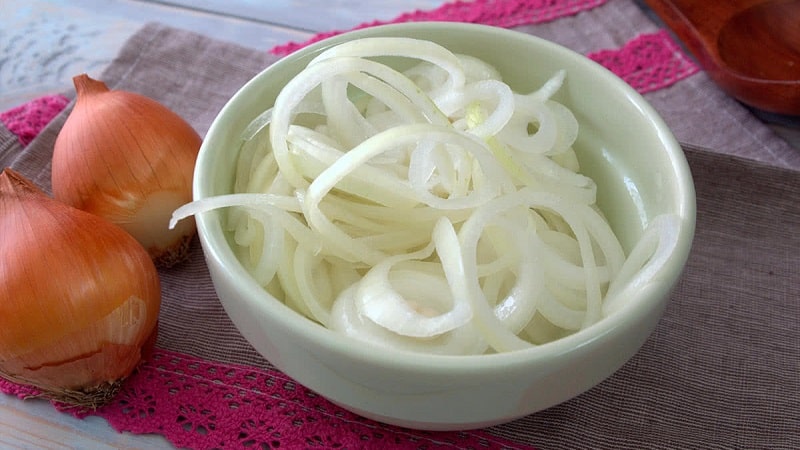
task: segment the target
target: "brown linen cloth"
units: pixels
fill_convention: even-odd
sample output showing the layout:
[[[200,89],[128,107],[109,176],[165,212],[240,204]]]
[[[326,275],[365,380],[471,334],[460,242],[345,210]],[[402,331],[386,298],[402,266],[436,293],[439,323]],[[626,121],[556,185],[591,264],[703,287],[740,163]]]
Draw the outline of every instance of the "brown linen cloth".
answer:
[[[489,429],[491,433],[544,449],[606,448],[800,448],[800,248],[800,172],[713,152],[686,150],[698,192],[697,236],[689,263],[658,328],[639,353],[612,377],[575,399],[514,422]],[[152,23],[132,37],[101,78],[112,88],[131,90],[156,98],[190,121],[202,135],[221,107],[242,84],[277,58],[262,51],[251,50]],[[190,261],[162,273],[164,296],[158,346],[212,360],[270,367],[244,340],[226,316],[214,292],[196,239]],[[54,140],[66,117],[65,110],[24,150],[0,124],[0,164],[20,170],[43,188],[50,188],[50,159]],[[737,154],[767,145],[785,152],[789,147],[731,103],[721,115],[729,121],[705,132],[727,134],[713,139],[736,143]],[[678,95],[695,96],[698,85],[670,87]],[[679,124],[696,118],[684,118],[667,109],[666,121]],[[736,134],[741,127],[734,116],[741,116],[752,129]],[[785,166],[786,158],[774,162]]]

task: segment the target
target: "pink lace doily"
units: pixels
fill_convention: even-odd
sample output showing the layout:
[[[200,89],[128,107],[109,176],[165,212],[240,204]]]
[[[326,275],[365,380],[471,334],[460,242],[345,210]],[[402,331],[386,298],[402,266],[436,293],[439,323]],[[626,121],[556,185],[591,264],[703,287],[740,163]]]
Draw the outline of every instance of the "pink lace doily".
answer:
[[[700,67],[685,55],[666,30],[650,34],[643,34],[628,42],[621,49],[607,50],[592,53],[587,56],[610,70],[629,84],[640,93],[649,92],[667,87],[699,71]]]
[[[389,21],[375,21],[359,25],[353,29],[361,29],[384,24],[412,22],[419,21],[442,21],[475,23],[509,28],[515,26],[527,24],[540,23],[575,14],[604,4],[609,0],[473,0],[469,1],[457,1],[444,4],[438,8],[428,11],[418,10],[401,15]],[[337,30],[318,34],[303,43],[292,42],[272,48],[271,53],[279,55],[286,55],[317,41],[340,34],[344,31]]]
[[[54,405],[77,416],[96,415],[104,418],[118,431],[161,434],[177,446],[195,448],[223,448],[238,447],[269,448],[326,447],[359,448],[370,444],[378,448],[526,448],[482,431],[460,432],[421,432],[386,425],[365,419],[341,409],[296,383],[280,372],[203,360],[184,354],[157,349],[152,360],[144,364],[129,378],[118,397],[110,404],[95,411],[75,411],[58,404]],[[587,56],[608,68],[642,93],[667,87],[700,70],[671,39],[666,31],[638,36],[620,48],[595,52]],[[470,2],[449,3],[431,12],[415,12],[398,17],[394,22],[417,20],[456,20],[508,27],[547,20],[578,12],[602,4],[607,0],[529,0],[525,1],[477,0]],[[0,121],[26,145],[68,104],[68,98],[56,95],[43,97],[0,114]],[[0,379],[0,392],[23,397],[36,396],[36,390]],[[277,53],[288,53],[309,43],[337,33],[328,33],[301,44],[290,43],[272,50]]]
[[[125,386],[112,403],[93,411],[76,410],[61,404],[55,404],[56,408],[79,417],[98,414],[117,430],[138,433],[157,433],[166,437],[176,446],[186,448],[363,448],[403,449],[529,448],[480,431],[460,432],[429,432],[405,429],[369,420],[344,410],[290,379],[281,372],[207,361],[182,354],[157,349],[151,360],[141,365],[127,381]],[[24,398],[38,395],[37,390],[0,379],[0,391]]]
[[[61,112],[68,103],[69,99],[62,95],[51,95],[38,98],[29,102],[0,113],[0,120],[12,133],[16,135],[20,143],[23,147],[29,144],[36,136],[57,114]]]

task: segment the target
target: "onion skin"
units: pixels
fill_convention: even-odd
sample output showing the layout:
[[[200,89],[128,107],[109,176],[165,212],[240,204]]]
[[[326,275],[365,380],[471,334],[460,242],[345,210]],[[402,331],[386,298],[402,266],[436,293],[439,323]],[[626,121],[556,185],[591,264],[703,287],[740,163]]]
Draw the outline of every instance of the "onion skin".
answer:
[[[161,300],[161,288],[157,270],[149,255],[139,243],[125,231],[99,217],[70,207],[48,197],[29,181],[7,168],[0,175],[0,228],[4,237],[0,240],[0,375],[14,382],[37,387],[45,397],[76,405],[96,408],[114,397],[121,384],[154,346]]]
[[[190,124],[165,106],[147,97],[127,91],[111,90],[103,83],[83,74],[73,78],[77,96],[75,104],[55,142],[52,164],[52,186],[54,197],[64,203],[99,216],[123,228],[138,240],[158,266],[169,267],[185,259],[190,241],[196,232],[193,220],[171,230],[168,225],[173,210],[192,200],[192,179],[194,166],[202,139]]]

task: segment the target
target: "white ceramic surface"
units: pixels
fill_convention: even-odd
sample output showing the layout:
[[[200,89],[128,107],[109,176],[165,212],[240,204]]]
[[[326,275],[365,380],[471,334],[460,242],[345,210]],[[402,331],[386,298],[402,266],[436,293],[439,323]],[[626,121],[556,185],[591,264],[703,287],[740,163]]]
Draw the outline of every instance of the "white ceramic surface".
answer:
[[[499,69],[507,83],[519,93],[537,88],[558,69],[566,69],[568,79],[556,97],[574,112],[582,128],[575,146],[583,171],[598,183],[598,202],[627,250],[638,237],[648,220],[661,213],[673,212],[682,218],[678,249],[662,272],[620,310],[591,327],[563,339],[528,350],[492,355],[448,357],[392,352],[367,346],[318,326],[268,295],[246,272],[234,257],[220,223],[221,211],[206,212],[197,218],[199,232],[213,281],[221,301],[234,323],[254,347],[277,367],[302,384],[350,410],[378,420],[407,427],[442,430],[475,428],[506,422],[558,404],[580,394],[612,374],[636,353],[655,327],[688,256],[694,232],[695,216],[694,188],[688,166],[679,145],[656,112],[629,86],[595,63],[563,47],[521,33],[483,26],[453,23],[422,23],[385,26],[350,33],[313,45],[274,64],[245,85],[222,110],[208,132],[197,163],[194,186],[196,199],[230,192],[240,133],[257,114],[268,108],[285,82],[300,70],[320,50],[347,39],[371,36],[409,36],[436,41],[454,51],[482,58]]]

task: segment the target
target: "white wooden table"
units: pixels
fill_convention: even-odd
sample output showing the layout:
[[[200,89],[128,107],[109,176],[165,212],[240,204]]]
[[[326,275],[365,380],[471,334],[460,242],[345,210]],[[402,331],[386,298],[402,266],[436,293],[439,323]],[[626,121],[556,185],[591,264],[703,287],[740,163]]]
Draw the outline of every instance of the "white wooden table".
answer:
[[[389,20],[404,12],[420,9],[427,10],[439,6],[444,0],[160,0],[0,0],[0,112],[46,94],[66,92],[72,89],[72,75],[83,72],[99,74],[111,61],[128,37],[147,21],[158,21],[250,47],[267,50],[278,44],[306,39],[316,32],[347,29],[372,20]],[[56,411],[48,402],[41,400],[22,400],[0,393],[0,449],[147,449],[170,448],[169,443],[160,436],[117,433],[103,419],[96,417],[79,420]]]
[[[0,112],[43,94],[72,89],[71,76],[84,71],[95,74],[110,62],[126,39],[145,22],[157,21],[249,47],[266,50],[289,41],[302,41],[317,32],[348,29],[371,20],[389,20],[402,13],[418,9],[428,10],[440,6],[445,0],[193,0],[0,0]]]

